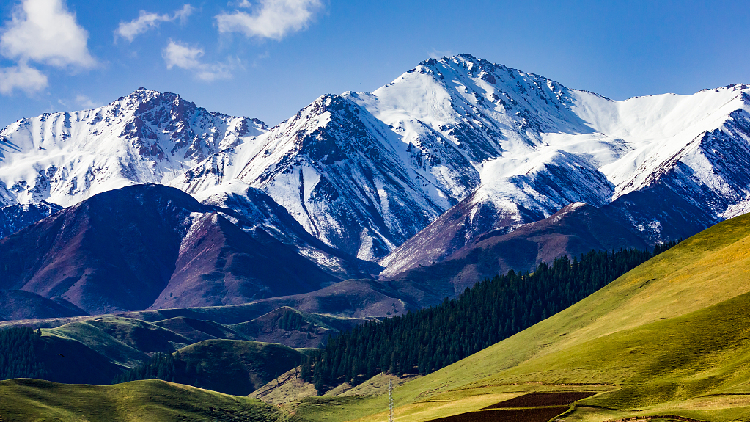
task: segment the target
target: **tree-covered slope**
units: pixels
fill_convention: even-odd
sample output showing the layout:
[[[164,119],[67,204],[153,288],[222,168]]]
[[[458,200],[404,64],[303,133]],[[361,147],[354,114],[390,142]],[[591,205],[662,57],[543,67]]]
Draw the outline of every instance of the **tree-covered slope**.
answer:
[[[746,369],[750,353],[747,310],[750,306],[750,216],[745,215],[716,225],[641,265],[575,305],[503,341],[441,370],[406,384],[395,392],[396,409],[408,410],[418,405],[426,409],[445,406],[445,400],[458,402],[488,394],[556,389],[560,390],[583,389],[607,392],[583,401],[567,420],[612,420],[624,417],[673,414],[704,420],[744,420],[750,417],[750,371]],[[366,420],[377,420],[370,416],[387,409],[387,397],[354,400],[341,410],[324,405],[306,415],[310,421],[327,412],[329,420],[351,420],[361,416]],[[428,420],[411,413],[409,420]],[[447,409],[441,416],[452,414]]]
[[[443,304],[381,321],[371,321],[329,340],[324,349],[313,360],[312,365],[303,366],[302,374],[307,381],[314,382],[320,392],[345,382],[356,384],[381,372],[396,374],[427,374],[460,360],[516,333],[566,308],[594,292],[651,257],[653,253],[636,250],[621,250],[616,252],[592,251],[570,260],[566,257],[557,258],[552,265],[540,264],[533,273],[517,273],[512,270],[503,276],[498,275],[465,290],[457,299],[445,300]],[[653,254],[658,254],[675,243],[670,243],[656,247]]]
[[[160,353],[153,356],[145,363],[129,370],[114,380],[118,382],[146,379],[159,379],[235,395],[247,395],[268,382],[301,363],[303,356],[300,351],[281,345],[247,341],[225,340],[207,340],[180,349],[172,354]]]

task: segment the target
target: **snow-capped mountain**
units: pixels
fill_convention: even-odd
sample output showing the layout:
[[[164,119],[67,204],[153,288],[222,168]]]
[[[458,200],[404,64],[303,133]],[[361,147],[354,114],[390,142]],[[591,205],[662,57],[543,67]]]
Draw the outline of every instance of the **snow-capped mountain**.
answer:
[[[414,235],[446,210],[466,197],[481,185],[483,165],[496,157],[529,154],[541,143],[541,131],[576,133],[593,131],[571,110],[572,98],[568,90],[553,81],[465,56],[450,59],[426,61],[376,92],[322,96],[295,116],[248,143],[213,157],[174,181],[172,185],[194,194],[215,185],[238,179],[265,191],[288,210],[307,230],[329,244],[365,259],[378,259]],[[593,198],[595,203],[604,202],[611,188],[604,177],[600,177],[593,193],[562,195],[552,199],[529,199],[537,216],[550,213],[572,201]],[[590,166],[585,160],[572,159],[579,166]],[[528,192],[521,192],[525,199],[531,196]]]
[[[590,92],[571,89],[549,79],[465,55],[425,61],[373,93],[349,92],[321,97],[284,122],[268,130],[258,121],[209,113],[173,95],[140,90],[101,109],[22,120],[0,132],[0,196],[5,204],[47,201],[67,206],[94,192],[136,182],[168,183],[205,202],[254,214],[242,204],[249,188],[259,189],[280,205],[310,234],[329,246],[388,267],[385,276],[442,259],[490,230],[507,233],[522,224],[544,219],[570,203],[580,202],[599,207],[610,204],[618,215],[641,230],[646,241],[657,242],[669,234],[682,233],[671,225],[690,221],[689,230],[750,210],[750,87],[739,84],[689,95],[667,94],[613,101]],[[666,207],[654,202],[667,197],[677,205]]]
[[[481,164],[481,186],[460,204],[380,262],[387,267],[382,275],[391,276],[417,265],[438,261],[466,244],[478,235],[493,229],[509,229],[515,224],[549,216],[552,210],[562,208],[564,202],[584,202],[598,206],[614,201],[621,214],[643,233],[644,238],[652,243],[665,239],[661,232],[675,232],[674,228],[665,228],[679,213],[686,213],[689,207],[697,224],[691,225],[690,230],[702,228],[745,211],[750,187],[750,118],[750,87],[746,85],[732,85],[691,95],[666,94],[613,101],[586,91],[564,90],[569,99],[565,106],[580,119],[588,130],[572,131],[539,131],[539,142],[529,149],[487,160]],[[686,201],[670,212],[652,201]],[[660,190],[660,195],[630,195],[649,190]],[[680,235],[692,235],[693,230]],[[681,216],[680,221],[692,220]]]
[[[97,193],[137,183],[165,183],[215,153],[241,142],[244,137],[255,136],[265,131],[265,125],[257,119],[234,117],[207,111],[173,93],[162,93],[142,88],[103,107],[83,111],[47,114],[17,121],[0,131],[0,207],[18,203],[25,204],[46,201],[66,207],[72,205]]]
[[[265,191],[292,214],[306,230],[327,243],[360,258],[372,260],[382,256],[435,219],[449,206],[448,198],[440,192],[434,181],[427,178],[428,173],[409,165],[405,155],[406,148],[385,124],[377,120],[355,103],[341,96],[329,95],[318,99],[295,116],[250,142],[205,161],[202,165],[174,181],[173,185],[199,197],[204,189],[238,180]]]
[[[438,260],[488,230],[505,230],[549,216],[569,203],[582,202],[601,207],[631,192],[639,191],[673,173],[682,195],[697,205],[708,206],[717,219],[743,208],[749,185],[745,177],[750,167],[746,167],[748,86],[738,85],[686,95],[669,94],[614,101],[589,92],[569,89],[546,78],[464,55],[426,61],[375,92],[323,96],[290,119],[246,143],[217,154],[172,183],[193,195],[238,179],[268,193],[314,235],[328,244],[366,259],[378,259],[392,271],[400,271],[419,248],[420,264]],[[644,216],[634,225],[659,228],[658,220]],[[718,153],[731,144],[729,155],[739,155],[737,160],[720,160]],[[427,234],[403,244],[431,223]],[[651,231],[649,241],[660,241],[659,231]]]

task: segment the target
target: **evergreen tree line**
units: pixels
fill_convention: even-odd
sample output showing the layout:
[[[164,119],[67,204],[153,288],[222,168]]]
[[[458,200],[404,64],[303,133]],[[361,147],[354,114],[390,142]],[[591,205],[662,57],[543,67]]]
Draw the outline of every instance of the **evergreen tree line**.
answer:
[[[28,327],[12,327],[6,329],[0,330],[0,380],[16,378],[44,378],[47,372],[42,361],[39,358],[39,351],[44,347],[41,343],[41,332]]]
[[[303,364],[301,376],[314,384],[319,393],[347,381],[355,385],[381,372],[396,374],[428,374],[451,364],[519,332],[576,303],[652,257],[674,246],[677,242],[673,241],[655,246],[653,252],[632,249],[608,252],[593,250],[571,261],[567,256],[555,259],[552,265],[540,263],[533,273],[517,273],[513,271],[487,279],[466,290],[456,299],[446,299],[439,305],[379,321],[368,322],[338,336],[329,338],[325,346]]]
[[[176,358],[170,353],[155,353],[145,362],[135,367],[129,369],[119,375],[113,380],[113,384],[145,379],[157,379],[189,385],[198,385],[201,372],[201,365],[190,365],[182,359]]]
[[[302,316],[295,312],[285,312],[278,322],[278,327],[283,330],[288,331],[294,331],[292,330],[302,331],[303,326],[307,325],[307,321]]]

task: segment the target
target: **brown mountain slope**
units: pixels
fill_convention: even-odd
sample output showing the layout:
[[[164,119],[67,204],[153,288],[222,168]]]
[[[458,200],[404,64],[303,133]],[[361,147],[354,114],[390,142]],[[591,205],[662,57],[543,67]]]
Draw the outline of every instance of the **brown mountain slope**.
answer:
[[[417,267],[390,277],[384,277],[379,281],[394,295],[401,298],[413,307],[423,307],[438,303],[446,297],[454,297],[477,282],[511,270],[522,271],[532,270],[541,262],[550,262],[563,254],[573,257],[593,250],[608,250],[624,248],[648,249],[649,245],[630,228],[605,210],[587,204],[570,204],[547,219],[523,225],[508,234],[501,231],[490,232],[476,239],[474,243],[459,249],[442,262]]]
[[[0,290],[21,290],[63,303],[69,303],[91,315],[127,310],[140,310],[155,306],[169,307],[214,305],[246,302],[257,298],[314,291],[339,280],[297,253],[293,245],[282,244],[260,229],[248,234],[217,214],[217,208],[202,205],[188,195],[176,189],[158,185],[139,185],[99,194],[73,207],[66,209],[0,241]],[[69,316],[70,312],[47,313],[43,315],[22,315],[26,317]]]

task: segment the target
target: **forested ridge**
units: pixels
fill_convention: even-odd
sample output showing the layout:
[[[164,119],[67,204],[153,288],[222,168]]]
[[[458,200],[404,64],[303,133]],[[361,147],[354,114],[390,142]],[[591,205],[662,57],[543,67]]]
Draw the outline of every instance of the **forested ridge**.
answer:
[[[192,378],[197,379],[201,371],[201,367],[198,365],[190,367],[183,361],[179,359],[175,359],[171,353],[155,353],[148,360],[137,366],[129,369],[114,378],[113,384],[144,379],[159,379],[172,382],[179,382],[188,385],[192,383],[188,379]]]
[[[172,353],[156,353],[147,361],[115,377],[113,383],[155,378],[234,395],[247,395],[267,382],[302,363],[303,355],[297,350],[278,344],[247,341],[221,340],[206,340]]]
[[[357,384],[381,372],[396,374],[428,374],[449,365],[519,332],[576,303],[652,257],[674,246],[675,241],[655,246],[653,252],[632,249],[616,251],[592,251],[570,260],[567,256],[556,259],[551,265],[542,262],[532,273],[517,273],[513,271],[487,279],[466,290],[456,299],[445,299],[440,305],[379,321],[371,321],[328,340],[325,347],[303,364],[302,377],[309,382],[313,382],[319,393],[345,382]]]
[[[14,327],[6,329],[0,330],[0,379],[25,378],[43,378],[46,374],[45,364],[39,359],[38,352],[43,345],[41,343],[41,332],[27,327]]]

